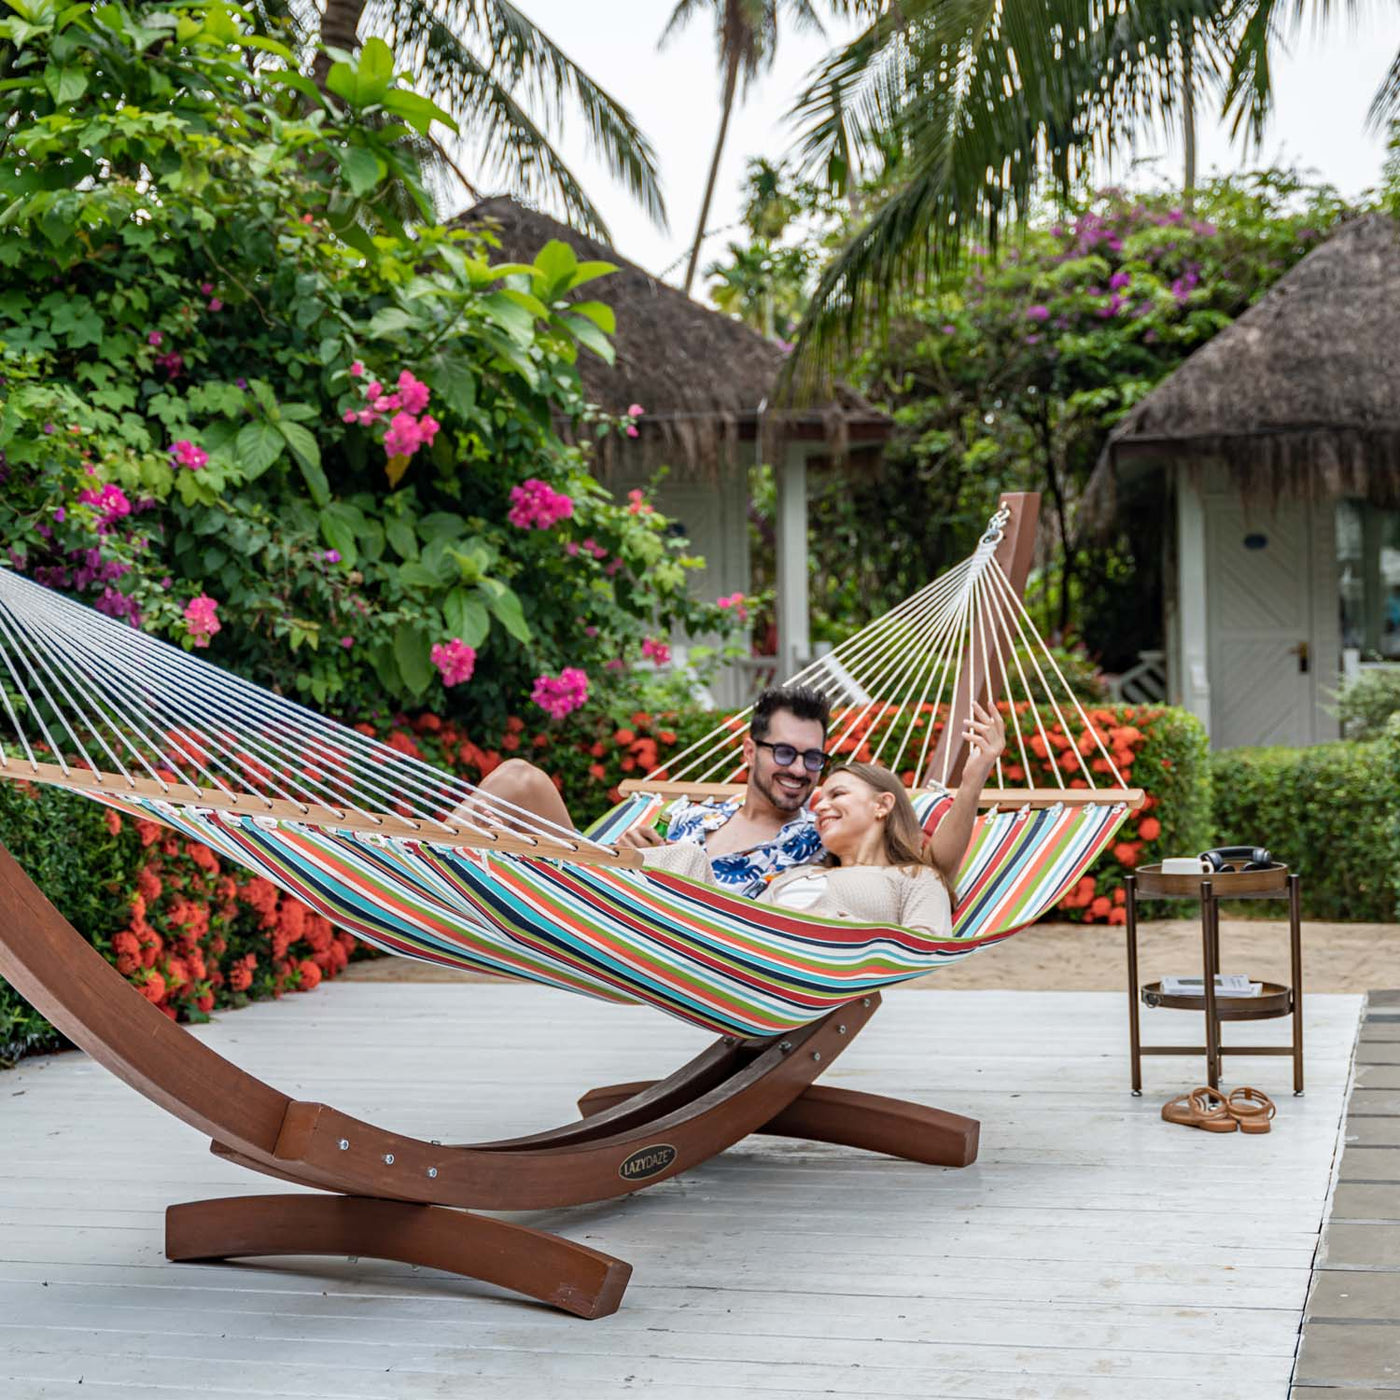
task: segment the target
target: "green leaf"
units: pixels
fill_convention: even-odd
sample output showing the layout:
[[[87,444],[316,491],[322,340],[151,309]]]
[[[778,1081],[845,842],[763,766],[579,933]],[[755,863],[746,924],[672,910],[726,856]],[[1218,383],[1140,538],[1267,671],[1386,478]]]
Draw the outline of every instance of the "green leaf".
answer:
[[[424,382],[441,395],[448,406],[462,417],[470,417],[476,405],[476,377],[469,364],[464,358],[438,350],[424,374]]]
[[[57,67],[51,63],[44,70],[44,83],[56,105],[65,106],[75,101],[84,94],[88,86],[88,76],[82,68],[69,66]]]
[[[427,588],[435,590],[441,588],[443,581],[438,572],[416,559],[400,566],[398,572],[400,583],[407,588]]]
[[[596,301],[583,301],[572,304],[569,308],[570,313],[584,316],[594,323],[600,330],[611,336],[616,332],[616,318],[613,308],[604,303]]]
[[[362,147],[353,146],[336,150],[336,156],[352,192],[357,197],[364,197],[381,182],[387,173],[386,163],[372,152]]]
[[[570,314],[560,318],[581,344],[591,350],[609,365],[615,362],[615,351],[611,342],[593,321],[583,316]]]
[[[383,100],[383,106],[389,111],[401,117],[422,134],[427,135],[434,120],[439,122],[455,134],[459,132],[459,126],[450,114],[425,97],[409,91],[396,90],[388,93]]]
[[[371,337],[379,337],[416,326],[419,319],[405,309],[395,306],[390,306],[381,309],[373,316],[366,329],[366,334]]]
[[[353,568],[357,562],[358,552],[356,533],[353,524],[346,514],[346,508],[337,504],[331,504],[322,510],[319,519],[320,532],[326,543],[341,555],[341,561],[347,568]]]
[[[466,529],[466,522],[457,514],[450,512],[434,512],[420,519],[417,527],[420,537],[427,541],[435,542],[440,539],[459,540]]]
[[[534,260],[534,267],[544,280],[547,296],[566,285],[568,279],[579,269],[577,255],[569,245],[559,240],[550,240],[540,249]]]
[[[253,480],[262,474],[282,455],[285,439],[273,424],[263,421],[257,421],[246,425],[240,430],[234,443],[234,452],[246,480]]]
[[[427,690],[432,681],[434,673],[430,658],[431,647],[426,635],[417,627],[410,625],[401,625],[397,630],[394,642],[394,655],[402,681],[414,695],[420,695]]]
[[[476,592],[459,586],[449,592],[443,603],[443,612],[448,634],[461,639],[464,644],[473,648],[479,648],[489,635],[491,617]]]
[[[590,281],[612,274],[618,270],[617,265],[602,261],[586,261],[579,264],[577,269],[570,278],[567,286],[564,290],[572,290]]]
[[[314,502],[319,506],[325,506],[330,498],[330,489],[321,464],[321,456],[319,446],[313,434],[300,424],[283,420],[275,425],[286,441],[301,468],[304,479]]]
[[[510,635],[523,644],[529,643],[533,634],[525,620],[518,596],[506,586],[497,584],[498,592],[488,600],[490,609]]]
[[[527,346],[534,337],[535,317],[502,292],[492,292],[482,298],[480,304],[490,320],[504,331],[520,346]]]
[[[419,556],[419,547],[416,533],[411,523],[401,518],[396,517],[385,522],[385,531],[388,542],[404,560],[417,560]]]

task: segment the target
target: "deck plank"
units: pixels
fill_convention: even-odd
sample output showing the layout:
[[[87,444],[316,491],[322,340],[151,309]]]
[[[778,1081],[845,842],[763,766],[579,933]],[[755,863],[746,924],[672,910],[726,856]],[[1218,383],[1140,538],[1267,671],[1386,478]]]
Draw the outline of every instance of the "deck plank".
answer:
[[[408,1400],[479,1395],[501,1400],[650,1393],[667,1398],[814,1395],[974,1400],[1256,1400],[1285,1398],[1331,1178],[1360,998],[1325,995],[1309,999],[1307,1097],[1287,1096],[1287,1061],[1237,1058],[1228,1072],[1275,1093],[1281,1112],[1269,1136],[1197,1134],[1160,1123],[1159,1104],[1200,1075],[1193,1060],[1149,1060],[1145,1098],[1127,1094],[1124,999],[1109,993],[897,992],[825,1082],[916,1098],[983,1119],[981,1160],[963,1172],[914,1166],[822,1145],[758,1138],[693,1172],[621,1201],[518,1217],[631,1260],[637,1273],[620,1314],[585,1324],[467,1281],[376,1261],[323,1260],[231,1265],[170,1265],[162,1255],[162,1211],[170,1201],[262,1189],[251,1176],[209,1155],[206,1144],[77,1054],[30,1062],[0,1078],[0,1394],[7,1400],[212,1396]],[[426,1138],[499,1137],[567,1119],[582,1088],[663,1073],[705,1043],[705,1035],[637,1007],[617,1009],[535,988],[365,982],[222,1016],[196,1034],[279,1088]],[[1195,1018],[1148,1015],[1147,1038],[1185,1038]],[[1231,1028],[1238,1043],[1277,1041],[1278,1024]]]

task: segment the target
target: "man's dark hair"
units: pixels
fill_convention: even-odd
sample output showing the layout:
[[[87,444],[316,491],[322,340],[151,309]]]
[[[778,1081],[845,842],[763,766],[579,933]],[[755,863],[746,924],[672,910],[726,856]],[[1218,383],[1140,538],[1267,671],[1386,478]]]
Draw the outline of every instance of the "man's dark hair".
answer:
[[[791,712],[798,719],[818,721],[825,733],[829,725],[830,709],[828,698],[817,689],[803,685],[780,686],[763,689],[754,705],[750,722],[750,736],[756,740],[766,739],[773,714],[779,710]]]

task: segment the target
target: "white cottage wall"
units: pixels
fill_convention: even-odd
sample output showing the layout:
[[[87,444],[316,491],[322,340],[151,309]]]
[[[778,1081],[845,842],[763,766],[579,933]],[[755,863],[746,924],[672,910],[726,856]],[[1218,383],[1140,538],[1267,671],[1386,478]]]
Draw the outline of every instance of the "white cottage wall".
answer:
[[[1168,611],[1171,698],[1205,722],[1215,748],[1265,744],[1303,746],[1337,737],[1337,722],[1328,710],[1339,677],[1340,651],[1333,505],[1286,499],[1273,505],[1244,505],[1223,469],[1178,468],[1176,478],[1175,606]]]

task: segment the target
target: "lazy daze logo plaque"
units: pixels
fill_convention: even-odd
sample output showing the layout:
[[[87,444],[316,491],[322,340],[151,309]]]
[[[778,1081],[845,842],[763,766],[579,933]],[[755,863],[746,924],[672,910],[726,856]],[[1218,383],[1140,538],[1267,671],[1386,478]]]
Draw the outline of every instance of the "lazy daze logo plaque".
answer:
[[[626,1181],[643,1181],[655,1176],[669,1168],[676,1159],[677,1149],[669,1144],[662,1143],[649,1146],[639,1150],[624,1160],[619,1167],[619,1176]]]

